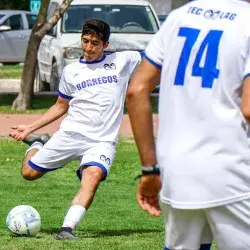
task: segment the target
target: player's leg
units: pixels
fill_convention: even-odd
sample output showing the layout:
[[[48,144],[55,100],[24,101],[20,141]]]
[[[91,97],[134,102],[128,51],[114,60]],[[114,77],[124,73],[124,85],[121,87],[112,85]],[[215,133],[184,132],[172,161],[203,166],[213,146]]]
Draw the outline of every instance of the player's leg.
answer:
[[[76,195],[73,199],[70,207],[65,218],[60,232],[54,236],[57,239],[78,240],[79,238],[73,234],[73,231],[83,218],[87,210],[91,205],[95,195],[98,187],[104,176],[102,169],[96,166],[86,166],[82,171],[82,175],[81,184],[80,188]]]
[[[212,230],[217,248],[217,250],[227,250],[231,249],[238,250],[249,250],[250,248],[250,199],[234,203],[224,206],[213,208],[208,210],[207,215],[210,226]]]
[[[87,210],[90,206],[91,205],[98,187],[101,181],[103,180],[104,176],[103,170],[98,166],[85,166],[82,172],[81,186],[78,192],[74,198],[72,202],[72,205],[80,205],[84,207]]]
[[[178,249],[193,250],[209,250],[211,246],[212,239],[212,235],[208,225],[206,217],[203,210],[187,210],[175,209],[166,204],[162,204],[162,210],[165,216],[165,234],[166,232],[165,246],[164,250],[174,250]]]
[[[23,142],[29,145],[30,146],[28,150],[26,152],[22,165],[21,173],[23,177],[27,180],[34,180],[39,178],[45,174],[45,173],[37,171],[36,169],[32,168],[29,164],[30,159],[37,153],[50,138],[48,134],[37,134],[33,133],[29,135]]]
[[[71,138],[70,134],[63,132],[59,131],[54,134],[52,138],[47,141],[44,145],[37,141],[33,143],[27,151],[26,157],[25,157],[22,170],[22,174],[24,178],[30,180],[34,180],[42,176],[46,173],[52,171],[57,170],[76,158],[78,153],[79,145],[75,143],[75,141]]]
[[[85,215],[86,211],[91,205],[95,195],[98,187],[101,181],[105,180],[107,176],[115,155],[115,147],[108,143],[101,143],[98,145],[93,145],[84,155],[81,162],[81,166],[76,173],[81,180],[81,184],[80,188],[78,192],[74,198],[68,211],[66,215],[60,232],[54,236],[57,239],[79,239],[72,232],[81,221]]]

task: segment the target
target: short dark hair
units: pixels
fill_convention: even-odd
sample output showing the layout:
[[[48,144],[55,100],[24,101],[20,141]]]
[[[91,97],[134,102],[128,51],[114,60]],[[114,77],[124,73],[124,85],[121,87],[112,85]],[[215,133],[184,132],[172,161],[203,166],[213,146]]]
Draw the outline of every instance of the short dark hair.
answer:
[[[105,22],[101,20],[97,19],[89,19],[84,22],[82,29],[82,36],[92,34],[98,35],[102,41],[106,42],[109,40],[110,32],[110,26]]]

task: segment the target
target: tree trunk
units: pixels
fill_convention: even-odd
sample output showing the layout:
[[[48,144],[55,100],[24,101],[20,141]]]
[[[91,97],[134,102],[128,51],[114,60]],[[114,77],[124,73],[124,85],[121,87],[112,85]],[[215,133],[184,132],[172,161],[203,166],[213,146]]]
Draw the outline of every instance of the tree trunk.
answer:
[[[59,9],[55,11],[54,15],[50,19],[46,21],[47,15],[47,11],[49,4],[50,0],[42,0],[40,9],[37,21],[32,30],[31,34],[26,53],[25,61],[23,70],[22,77],[19,94],[12,104],[12,110],[24,110],[28,109],[32,107],[32,99],[34,87],[34,83],[37,63],[37,53],[41,42],[45,34],[54,27],[63,14],[67,9],[73,0],[64,0]]]

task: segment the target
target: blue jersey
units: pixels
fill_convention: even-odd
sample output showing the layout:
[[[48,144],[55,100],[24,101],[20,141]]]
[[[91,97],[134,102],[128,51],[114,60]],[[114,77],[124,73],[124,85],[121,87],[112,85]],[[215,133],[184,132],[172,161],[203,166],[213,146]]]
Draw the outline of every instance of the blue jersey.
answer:
[[[202,208],[223,205],[250,197],[250,153],[248,139],[249,127],[240,110],[243,79],[250,76],[250,5],[247,1],[233,0],[196,0],[172,12],[146,49],[146,58],[153,64],[161,69],[160,97],[159,110],[159,127],[157,143],[157,155],[159,164],[162,170],[163,182],[161,197],[162,201],[178,208]]]

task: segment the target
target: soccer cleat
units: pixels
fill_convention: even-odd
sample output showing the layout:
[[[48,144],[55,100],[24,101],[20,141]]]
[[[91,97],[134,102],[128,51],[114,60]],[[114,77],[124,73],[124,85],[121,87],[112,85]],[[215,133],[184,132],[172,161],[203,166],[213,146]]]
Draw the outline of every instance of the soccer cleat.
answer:
[[[80,240],[80,238],[74,235],[71,228],[62,228],[60,232],[55,234],[55,236],[54,234],[55,239],[60,240]]]
[[[40,142],[44,145],[50,138],[49,134],[38,134],[32,133],[28,135],[26,139],[23,140],[23,142],[29,145],[31,145],[35,142],[38,141],[36,142]]]

